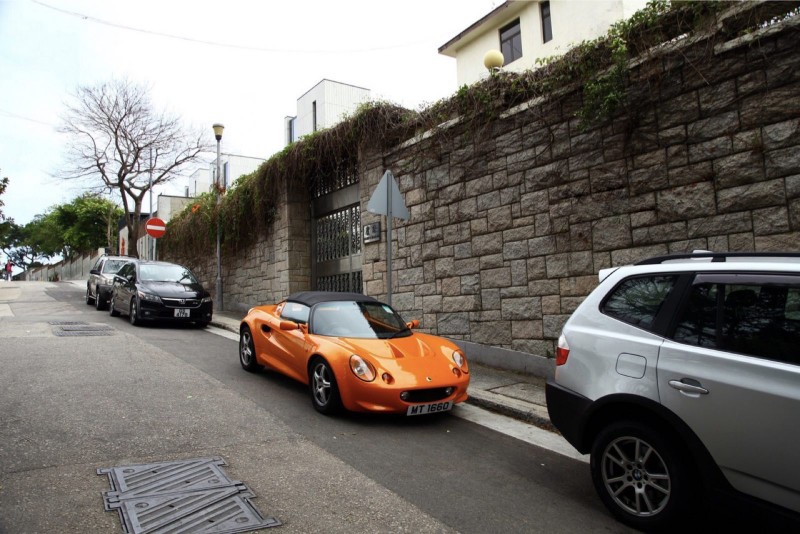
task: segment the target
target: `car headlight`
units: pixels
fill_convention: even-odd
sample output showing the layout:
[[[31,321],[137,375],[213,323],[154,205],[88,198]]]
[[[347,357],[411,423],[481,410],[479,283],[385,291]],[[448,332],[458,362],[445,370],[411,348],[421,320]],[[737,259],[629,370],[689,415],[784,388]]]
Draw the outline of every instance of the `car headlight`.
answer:
[[[452,358],[454,362],[463,372],[468,373],[468,368],[467,361],[463,353],[459,350],[455,350],[452,355]]]
[[[162,302],[160,298],[156,295],[144,292],[140,290],[140,291],[137,292],[138,296],[141,300],[153,302],[160,303]]]
[[[374,380],[376,376],[375,370],[371,364],[359,356],[354,354],[350,356],[350,367],[352,372],[360,379],[367,382],[370,382]]]
[[[201,303],[207,303],[212,302],[212,298],[211,296],[207,296],[202,298]]]

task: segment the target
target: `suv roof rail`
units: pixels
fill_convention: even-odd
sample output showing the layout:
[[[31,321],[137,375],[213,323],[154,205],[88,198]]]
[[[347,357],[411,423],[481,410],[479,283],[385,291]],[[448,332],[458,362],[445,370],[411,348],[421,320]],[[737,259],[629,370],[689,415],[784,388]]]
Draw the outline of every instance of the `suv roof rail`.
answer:
[[[683,253],[671,254],[649,258],[638,262],[634,265],[651,265],[665,263],[665,262],[686,259],[709,259],[713,262],[726,262],[728,258],[789,258],[800,259],[800,253],[794,252],[719,252],[697,251],[692,253]]]

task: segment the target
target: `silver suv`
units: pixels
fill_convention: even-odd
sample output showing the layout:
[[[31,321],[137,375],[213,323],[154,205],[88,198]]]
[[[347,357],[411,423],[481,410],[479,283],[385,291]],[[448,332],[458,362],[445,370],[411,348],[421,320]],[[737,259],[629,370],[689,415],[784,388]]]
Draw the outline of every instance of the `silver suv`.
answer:
[[[90,271],[90,275],[87,281],[87,286],[85,300],[88,305],[94,304],[97,310],[101,310],[105,309],[111,295],[111,289],[114,275],[125,265],[131,261],[131,257],[102,255],[96,262]]]
[[[590,467],[595,490],[611,513],[629,526],[647,530],[667,527],[695,506],[704,489],[732,490],[788,509],[790,518],[800,511],[800,334],[800,253],[712,253],[704,251],[653,258],[631,266],[601,270],[599,286],[585,299],[568,320],[558,341],[555,376],[546,385],[548,408],[552,422],[578,451],[591,454]]]

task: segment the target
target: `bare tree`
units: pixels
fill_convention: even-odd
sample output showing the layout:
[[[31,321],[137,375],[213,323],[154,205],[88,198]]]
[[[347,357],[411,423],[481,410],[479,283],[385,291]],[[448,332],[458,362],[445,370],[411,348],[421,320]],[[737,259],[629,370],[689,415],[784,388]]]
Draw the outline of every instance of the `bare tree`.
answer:
[[[123,80],[115,80],[92,87],[79,87],[74,95],[74,102],[68,104],[60,131],[69,135],[68,157],[69,164],[60,175],[63,179],[82,179],[95,183],[90,189],[116,191],[120,194],[126,216],[130,255],[138,256],[136,245],[138,241],[143,198],[152,187],[167,182],[176,177],[183,166],[198,161],[199,153],[209,150],[200,133],[186,133],[178,117],[154,111],[146,87]]]

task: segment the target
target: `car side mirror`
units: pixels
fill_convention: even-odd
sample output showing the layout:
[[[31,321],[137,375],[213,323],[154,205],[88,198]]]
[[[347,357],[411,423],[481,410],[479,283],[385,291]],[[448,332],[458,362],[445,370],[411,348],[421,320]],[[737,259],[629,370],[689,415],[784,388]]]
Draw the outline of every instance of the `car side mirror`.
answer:
[[[411,329],[415,329],[419,327],[419,320],[414,319],[414,320],[411,321],[406,323],[407,328]]]
[[[99,270],[97,269],[91,269],[90,272],[91,275],[99,275],[101,274]]]
[[[291,321],[284,320],[280,321],[279,326],[280,330],[289,331],[296,330],[300,328],[299,324],[292,321]]]

